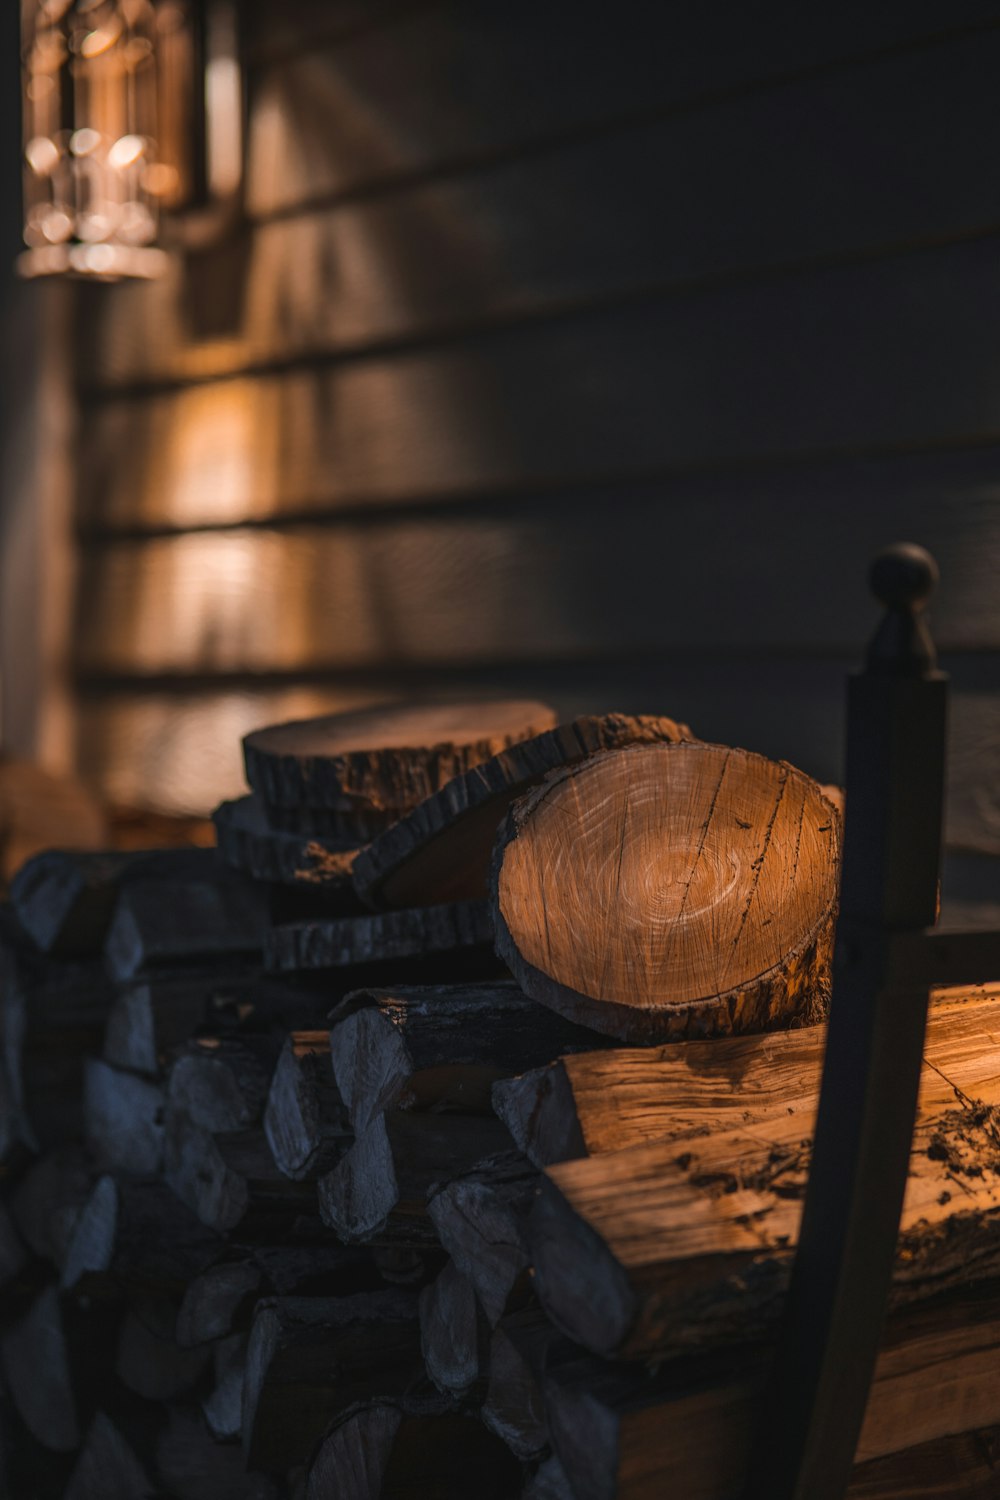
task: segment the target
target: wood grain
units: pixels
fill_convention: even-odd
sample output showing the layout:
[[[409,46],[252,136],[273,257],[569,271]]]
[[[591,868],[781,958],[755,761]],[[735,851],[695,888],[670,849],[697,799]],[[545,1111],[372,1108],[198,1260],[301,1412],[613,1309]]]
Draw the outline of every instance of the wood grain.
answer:
[[[575,1339],[604,1354],[676,1353],[736,1336],[743,1341],[769,1325],[777,1313],[796,1239],[810,1152],[816,1081],[802,1070],[803,1093],[784,1097],[778,1107],[737,1126],[724,1116],[720,1130],[666,1140],[550,1167],[534,1219],[533,1242],[537,1289],[550,1316]],[[993,1118],[1000,1091],[996,1054],[997,997],[967,995],[937,1010],[926,1057],[893,1295],[897,1305],[996,1274],[998,1178]],[[773,1038],[772,1060],[786,1043],[797,1050],[802,1039]]]
[[[444,164],[519,149],[532,142],[644,113],[697,105],[736,89],[778,82],[784,75],[853,58],[996,17],[986,0],[968,0],[948,8],[939,0],[916,11],[874,13],[856,0],[820,22],[783,12],[780,25],[756,25],[733,0],[708,19],[686,14],[683,24],[633,0],[616,11],[616,28],[629,44],[609,48],[606,17],[581,11],[568,31],[559,13],[542,13],[527,0],[518,0],[497,13],[488,7],[438,6],[326,52],[316,47],[260,78],[255,89],[249,147],[248,202],[254,214],[290,208],[313,196],[346,193],[409,172],[440,169]]]
[[[988,89],[1000,63],[1000,34],[987,31],[858,65],[846,77],[837,71],[682,112],[560,140],[544,150],[386,186],[385,194],[299,212],[294,218],[262,223],[217,251],[176,259],[160,281],[120,286],[81,305],[83,338],[94,355],[85,377],[91,390],[137,381],[197,379],[320,352],[355,351],[379,342],[419,340],[638,292],[758,272],[977,231],[996,222],[996,204],[976,161],[982,144],[995,136]],[[344,89],[335,50],[324,55],[332,95]],[[931,91],[948,115],[947,133],[925,103]]]
[[[683,741],[608,751],[554,775],[512,807],[498,833],[491,883],[498,951],[528,994],[587,1026],[635,1041],[758,1030],[821,1014],[828,995],[839,854],[839,817],[816,785],[791,766],[723,747]]]

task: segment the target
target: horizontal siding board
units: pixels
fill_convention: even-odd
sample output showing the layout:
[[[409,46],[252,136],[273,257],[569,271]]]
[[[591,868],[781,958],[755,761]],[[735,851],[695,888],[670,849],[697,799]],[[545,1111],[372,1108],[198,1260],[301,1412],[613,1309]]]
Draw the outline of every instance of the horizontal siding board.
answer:
[[[312,49],[255,78],[249,144],[248,205],[255,215],[284,210],[319,196],[345,193],[407,173],[426,172],[480,155],[515,150],[546,137],[588,128],[614,117],[687,106],[743,87],[766,84],[789,74],[859,57],[967,25],[998,22],[990,0],[968,0],[879,7],[857,1],[823,8],[787,4],[763,22],[759,10],[735,0],[709,7],[654,6],[630,0],[610,12],[599,6],[566,8],[521,0],[502,5],[464,2],[419,12],[387,29],[365,33],[326,50]]]
[[[438,336],[482,324],[714,277],[750,274],[803,261],[869,253],[875,248],[966,235],[1000,223],[1000,188],[995,175],[982,171],[983,152],[1000,148],[1000,118],[992,100],[1000,63],[1000,30],[889,58],[837,77],[820,77],[450,178],[404,188],[390,196],[263,225],[210,254],[179,258],[163,280],[117,287],[80,301],[89,385],[193,379],[294,357]]]
[[[85,524],[185,526],[253,520],[306,511],[611,478],[618,482],[679,469],[864,450],[1000,439],[1000,283],[997,240],[984,240],[876,263],[813,272],[480,336],[452,347],[304,368],[282,375],[221,381],[164,395],[108,400],[89,408],[81,437],[81,519]]]
[[[545,697],[567,718],[575,713],[609,711],[667,713],[686,720],[706,739],[743,746],[794,763],[823,781],[841,781],[844,674],[855,666],[853,659],[788,662],[665,658],[660,662],[619,662],[569,668],[559,664],[442,678],[372,677],[364,683],[193,694],[103,695],[80,700],[79,741],[82,770],[116,802],[203,814],[223,798],[239,795],[244,786],[238,739],[253,728],[287,718],[406,697],[473,696],[507,692]],[[961,663],[955,662],[951,718],[946,835],[952,846],[997,855],[1000,849],[1000,695],[968,688]]]
[[[128,674],[277,672],[555,658],[585,659],[634,651],[838,651],[865,640],[874,615],[863,576],[869,557],[889,540],[914,537],[935,551],[946,580],[932,615],[941,647],[959,650],[1000,650],[996,581],[1000,573],[1000,456],[995,452],[968,460],[844,467],[838,471],[662,488],[653,485],[557,502],[523,500],[476,517],[459,506],[431,517],[317,527],[220,531],[92,545],[83,554],[77,664],[89,673]]]

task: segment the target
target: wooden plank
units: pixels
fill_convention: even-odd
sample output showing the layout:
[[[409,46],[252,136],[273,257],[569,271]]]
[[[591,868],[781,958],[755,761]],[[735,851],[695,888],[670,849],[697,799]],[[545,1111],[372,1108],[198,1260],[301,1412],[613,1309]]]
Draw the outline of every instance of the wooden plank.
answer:
[[[422,663],[474,668],[487,663],[646,652],[785,651],[792,640],[799,651],[860,651],[877,617],[863,577],[868,560],[887,539],[912,535],[930,547],[941,563],[945,583],[932,604],[933,630],[941,650],[1000,649],[1000,621],[994,603],[994,582],[1000,562],[1000,500],[974,484],[959,484],[949,497],[931,483],[926,493],[889,471],[887,493],[844,475],[840,488],[785,474],[771,487],[739,480],[707,497],[703,486],[632,490],[576,510],[571,522],[562,504],[511,505],[507,516],[467,514],[458,507],[425,519],[200,533],[112,543],[88,549],[81,558],[77,668],[90,675],[322,672]]]
[[[1000,30],[864,64],[850,74],[815,77],[686,113],[556,145],[547,151],[395,190],[389,195],[264,225],[210,253],[175,259],[162,280],[117,285],[112,293],[81,301],[81,340],[90,352],[85,379],[94,386],[229,373],[276,360],[430,336],[664,286],[870,251],[872,247],[972,233],[997,220],[995,198],[979,166],[982,151],[997,140],[997,118],[988,101],[1000,64]]]
[[[754,655],[722,650],[711,654],[662,652],[585,661],[549,661],[463,668],[453,672],[388,669],[308,687],[295,683],[232,687],[226,680],[136,693],[134,686],[81,700],[78,741],[81,770],[114,802],[204,815],[222,799],[237,795],[244,785],[238,740],[251,728],[277,720],[407,696],[467,696],[480,692],[537,694],[555,705],[562,719],[589,712],[665,712],[687,721],[706,740],[743,746],[795,764],[822,782],[842,782],[844,675],[859,666],[861,639],[850,654]],[[948,772],[947,833],[951,845],[1000,855],[1000,655],[945,658],[953,683]]]
[[[222,381],[146,398],[107,400],[89,411],[82,431],[80,520],[88,524],[181,528],[390,503],[399,504],[612,480],[619,484],[687,470],[838,454],[996,441],[1000,427],[991,399],[1000,317],[995,238],[890,259],[657,299],[548,325],[510,327],[446,347]]]
[[[321,194],[342,193],[402,174],[438,168],[446,162],[508,151],[557,133],[579,130],[616,116],[676,109],[728,91],[772,82],[790,74],[899,46],[945,30],[997,19],[989,0],[968,0],[948,7],[939,0],[907,7],[874,9],[854,0],[819,18],[785,5],[765,23],[733,0],[706,13],[690,8],[681,20],[671,11],[632,0],[616,8],[613,27],[601,8],[578,8],[569,27],[561,8],[540,8],[525,0],[499,7],[484,4],[436,6],[327,50],[311,48],[257,80],[250,128],[248,202],[253,213],[270,212]]]

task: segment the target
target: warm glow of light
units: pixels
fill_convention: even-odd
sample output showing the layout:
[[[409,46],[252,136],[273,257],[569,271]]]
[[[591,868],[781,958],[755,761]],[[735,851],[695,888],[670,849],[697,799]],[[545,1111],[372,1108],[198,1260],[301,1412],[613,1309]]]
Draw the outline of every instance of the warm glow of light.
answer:
[[[260,417],[245,385],[237,382],[208,386],[191,392],[178,411],[179,420],[171,436],[170,451],[163,453],[170,470],[161,477],[168,487],[170,517],[178,525],[202,522],[207,518],[216,523],[243,520],[249,515],[248,499],[257,487],[256,467],[263,444]]]
[[[122,25],[118,22],[95,30],[85,36],[80,46],[81,55],[88,60],[101,56],[117,43],[121,35]]]
[[[129,134],[117,139],[109,149],[107,158],[109,166],[117,170],[122,170],[135,163],[143,153],[146,147],[144,139],[139,135]]]
[[[88,127],[82,127],[74,132],[70,139],[70,148],[75,156],[82,157],[91,153],[101,145],[101,136],[98,130]]]
[[[242,173],[242,132],[241,77],[237,51],[235,6],[228,0],[218,0],[209,15],[208,54],[205,72],[205,101],[206,113],[208,185],[213,195],[222,198],[228,197],[238,188]]]
[[[61,157],[61,153],[55,143],[47,137],[36,137],[29,142],[25,149],[25,156],[32,170],[43,176],[48,176],[57,165]]]
[[[166,163],[148,163],[144,165],[143,176],[143,184],[147,192],[156,197],[161,197],[169,195],[176,191],[178,183],[178,173],[176,168]]]

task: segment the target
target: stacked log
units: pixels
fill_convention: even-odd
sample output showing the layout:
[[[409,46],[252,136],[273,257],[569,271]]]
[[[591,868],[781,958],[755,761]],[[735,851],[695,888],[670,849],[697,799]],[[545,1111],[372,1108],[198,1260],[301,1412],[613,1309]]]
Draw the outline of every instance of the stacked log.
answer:
[[[252,736],[246,750],[251,793],[216,813],[220,850],[96,856],[53,851],[25,866],[0,917],[0,1162],[0,1490],[18,1500],[225,1496],[237,1500],[483,1496],[485,1500],[643,1500],[666,1492],[712,1500],[736,1496],[798,1223],[822,1051],[828,956],[835,904],[837,815],[819,789],[793,769],[700,744],[673,721],[606,716],[557,727],[542,704],[360,716]],[[1000,1337],[999,1069],[992,1062],[1000,993],[941,994],[934,1006],[891,1318],[851,1491],[856,1498],[986,1494],[1000,1412],[990,1371]],[[699,958],[707,930],[725,938],[714,964]]]

